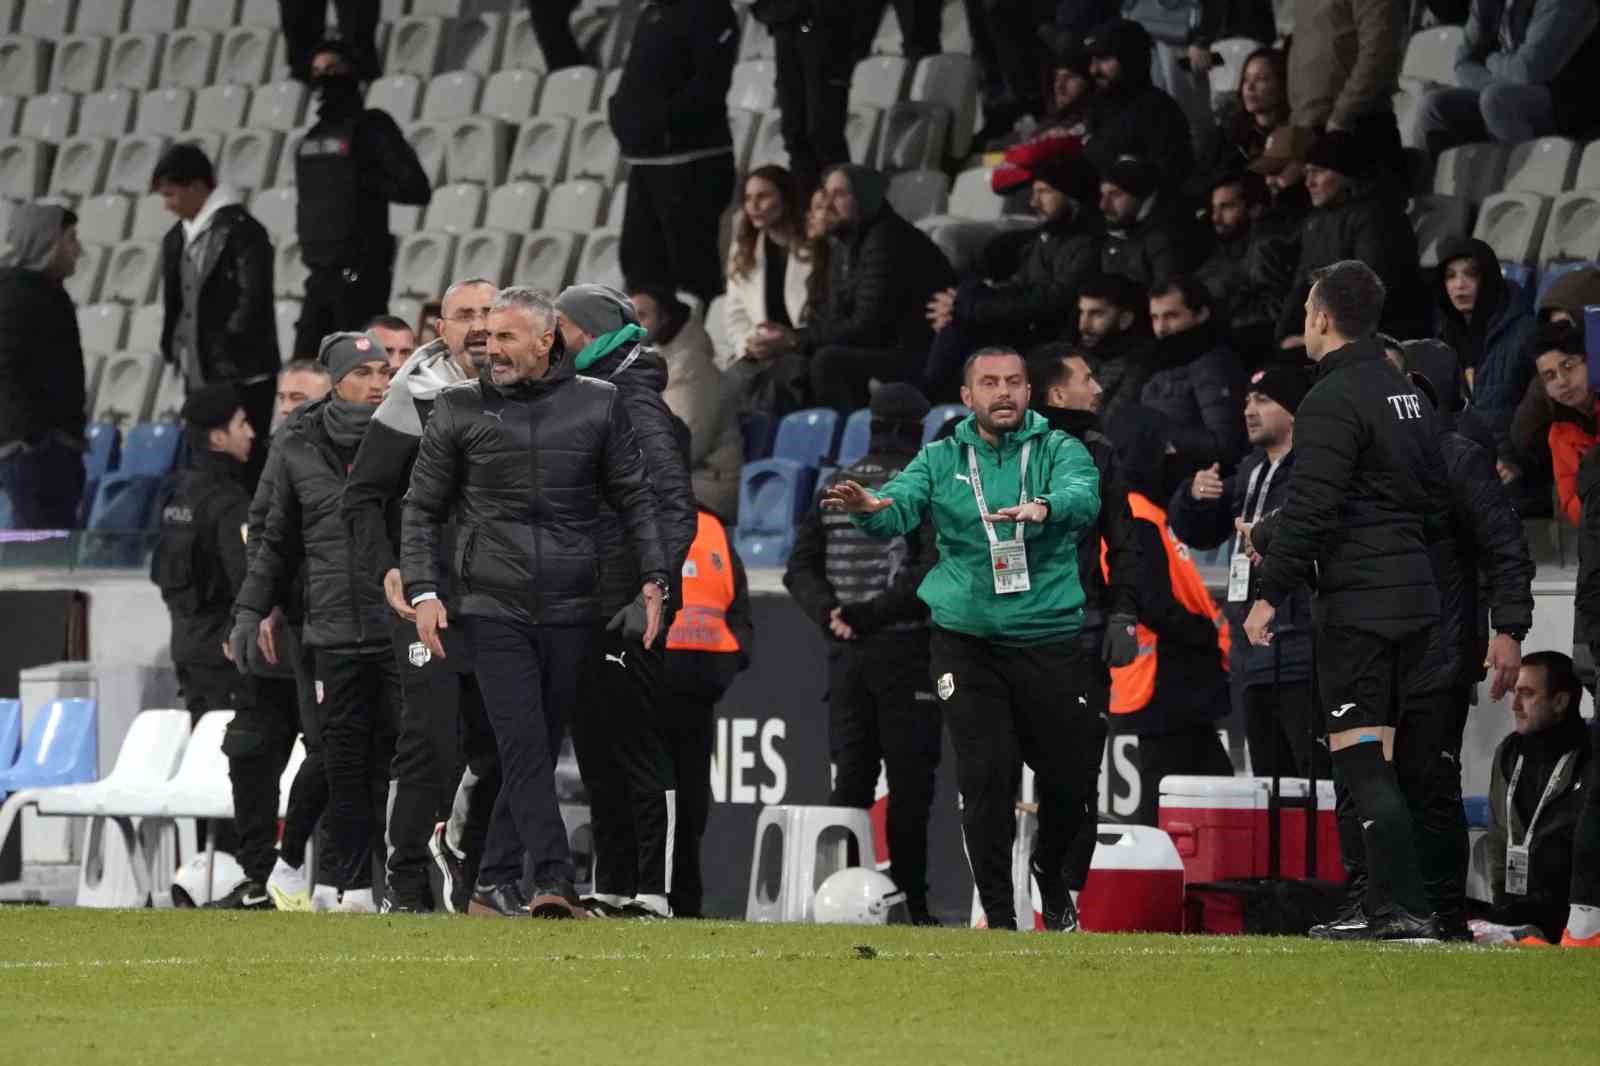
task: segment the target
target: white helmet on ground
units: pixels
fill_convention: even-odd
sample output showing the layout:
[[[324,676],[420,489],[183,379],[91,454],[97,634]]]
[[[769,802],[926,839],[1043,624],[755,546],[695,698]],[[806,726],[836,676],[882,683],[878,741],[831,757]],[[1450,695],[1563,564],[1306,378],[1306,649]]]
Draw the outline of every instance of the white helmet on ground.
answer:
[[[827,878],[817,890],[814,903],[814,921],[820,924],[889,925],[892,911],[898,907],[903,913],[906,894],[898,889],[889,877],[875,870],[856,867],[838,871]],[[895,916],[904,920],[905,914]]]
[[[242,868],[231,853],[217,851],[215,855],[215,862],[212,880],[212,892],[208,895],[206,891],[207,855],[202,851],[178,868],[174,876],[172,890],[173,906],[178,907],[198,907],[211,900],[220,899],[230,893],[247,879]]]

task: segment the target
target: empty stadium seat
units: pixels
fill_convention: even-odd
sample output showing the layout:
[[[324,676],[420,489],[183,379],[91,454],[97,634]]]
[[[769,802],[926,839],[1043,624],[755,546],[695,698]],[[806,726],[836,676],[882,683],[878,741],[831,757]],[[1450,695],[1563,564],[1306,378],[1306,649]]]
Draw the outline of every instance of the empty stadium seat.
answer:
[[[239,24],[240,5],[238,0],[202,0],[203,2],[191,3],[187,12],[186,26],[193,27],[226,30]]]
[[[79,203],[76,209],[78,217],[78,234],[81,241],[102,244],[115,244],[127,238],[133,214],[133,200],[128,196],[116,194],[106,194],[88,198]]]
[[[128,308],[121,304],[110,303],[87,305],[79,308],[77,314],[81,343],[84,349],[108,353],[122,350],[125,346],[124,340],[129,314]]]
[[[1481,143],[1455,147],[1440,153],[1436,162],[1433,189],[1434,194],[1464,197],[1470,203],[1477,204],[1503,187],[1508,149],[1499,144]]]
[[[853,72],[848,100],[851,106],[868,106],[883,112],[905,98],[912,72],[911,66],[902,57],[875,55],[859,61]]]
[[[883,112],[875,108],[857,105],[850,108],[846,119],[845,138],[851,159],[872,160],[878,155]]]
[[[20,113],[21,103],[17,98],[12,96],[0,95],[0,136],[9,137],[15,133]]]
[[[620,265],[620,229],[600,228],[589,233],[586,238],[580,259],[578,277],[585,282],[606,285],[619,290],[625,287]]]
[[[120,434],[113,424],[96,422],[89,425],[86,430],[87,448],[84,455],[85,474],[86,478],[84,494],[86,500],[92,501],[100,481],[108,474],[116,469],[120,459]]]
[[[949,133],[950,112],[943,104],[934,102],[907,102],[896,104],[885,116],[876,163],[878,169],[891,174],[902,170],[935,169],[942,165]]]
[[[449,21],[443,63],[443,69],[472,72],[486,77],[500,67],[505,33],[505,15],[497,12],[481,12],[469,15],[462,12],[452,12],[456,17]]]
[[[52,147],[33,139],[15,139],[0,143],[0,196],[19,202],[33,201],[44,195],[48,183],[53,153]]]
[[[297,192],[293,187],[260,189],[251,200],[250,212],[275,239],[296,233],[297,224]]]
[[[918,170],[896,174],[891,180],[887,192],[888,200],[902,217],[914,221],[928,217],[942,215],[945,211],[948,199],[949,179],[942,171]]]
[[[1593,190],[1600,189],[1600,139],[1588,142],[1583,151],[1571,188]]]
[[[920,60],[909,90],[910,100],[939,103],[949,111],[949,153],[958,159],[965,158],[970,149],[976,126],[976,112],[979,76],[976,64],[969,55],[931,55]]]
[[[110,423],[123,430],[145,418],[158,383],[161,358],[154,352],[122,352],[110,358],[103,374],[93,413],[93,421]],[[124,446],[124,468],[127,463],[126,453],[132,437]]]
[[[903,36],[895,10],[885,4],[883,15],[880,19],[878,29],[872,43],[871,52],[876,55],[891,55],[898,56],[903,54]]]
[[[1419,264],[1426,268],[1438,266],[1439,247],[1449,239],[1468,235],[1471,207],[1464,198],[1450,196],[1430,195],[1414,197],[1408,212],[1417,240]]]
[[[406,128],[406,135],[431,185],[436,186],[443,182],[448,132],[447,127],[442,124],[418,121]]]
[[[156,351],[160,349],[164,318],[164,305],[159,302],[133,308],[130,318],[126,344],[109,349],[113,351],[123,348],[134,351]]]
[[[280,155],[279,167],[274,185],[280,187],[293,187],[297,182],[295,162],[299,147],[307,130],[301,129],[287,133],[285,140],[284,148]]]
[[[386,60],[386,69],[394,73],[418,75],[425,78],[430,77],[438,70],[443,51],[445,23],[440,17],[412,16],[397,22],[391,32]]]
[[[137,94],[128,90],[108,90],[86,96],[81,99],[78,127],[79,135],[92,135],[118,138],[132,130],[136,109]]]
[[[760,112],[770,111],[776,104],[775,65],[772,61],[757,60],[737,63],[733,69],[730,86],[726,98],[728,107]]]
[[[461,71],[435,76],[428,84],[424,94],[421,115],[423,119],[436,120],[470,116],[476,113],[479,97],[482,91],[482,79],[478,74]]]
[[[109,253],[102,293],[102,299],[140,306],[155,299],[160,277],[160,244],[155,242],[128,241],[112,247]]]
[[[443,120],[439,124],[446,145],[445,160],[445,178],[452,182],[473,182],[488,186],[498,185],[505,179],[510,161],[512,142],[512,127],[495,118],[467,117]]]
[[[457,238],[455,234],[436,232],[422,232],[409,235],[400,244],[395,263],[393,292],[397,295],[410,296],[420,299],[432,299],[445,290],[452,275]]]
[[[610,127],[608,119],[603,115],[591,115],[580,121],[575,129],[569,172],[576,177],[593,177],[609,184],[618,180],[623,170],[619,147]]]
[[[274,178],[284,135],[281,131],[270,129],[244,129],[228,138],[217,170],[219,179],[240,190],[253,190],[268,187]]]
[[[484,221],[485,227],[521,234],[537,229],[541,222],[545,197],[545,188],[537,183],[524,181],[509,183],[495,188],[489,196]]]
[[[544,230],[530,235],[524,240],[518,253],[513,283],[557,293],[567,285],[575,270],[582,242],[581,234],[557,230]]]
[[[303,298],[309,272],[302,259],[298,238],[288,235],[276,245],[274,257],[274,295],[281,298]]]
[[[74,93],[50,93],[33,97],[24,104],[18,131],[21,136],[32,137],[51,142],[57,142],[71,135],[75,131],[79,99]]]
[[[51,195],[80,198],[98,195],[103,189],[113,149],[113,140],[103,137],[75,137],[63,141],[57,151],[50,188]]]
[[[95,700],[74,698],[51,701],[30,723],[14,762],[0,773],[0,795],[8,795],[27,789],[50,788],[93,781],[97,775],[97,718]],[[6,833],[0,828],[0,842],[4,841]]]
[[[49,84],[50,90],[86,94],[99,90],[103,82],[109,49],[108,38],[97,35],[77,35],[59,39],[55,46]]]
[[[97,34],[105,36],[114,36],[128,29],[128,16],[131,0],[86,0],[80,3],[73,25],[75,32],[82,34]]]
[[[127,33],[114,38],[110,45],[105,82],[107,87],[119,87],[142,91],[156,86],[163,49],[163,37],[157,33]]]
[[[192,125],[198,128],[237,128],[237,122],[231,127],[213,126],[209,123],[222,122],[222,114],[214,119],[203,119],[194,113],[196,93],[188,89],[164,89],[139,94],[135,129],[140,134],[173,137],[182,136]],[[207,90],[216,96],[217,90]],[[209,124],[201,126],[202,120]],[[118,90],[131,93],[133,90]]]
[[[545,227],[587,233],[602,222],[607,191],[602,183],[588,179],[575,179],[561,183],[553,188],[547,201],[545,215]]]
[[[747,172],[750,154],[760,122],[761,116],[755,112],[738,109],[729,109],[728,116],[733,146],[735,170],[740,174]]]
[[[1550,203],[1545,197],[1530,192],[1504,192],[1488,197],[1481,205],[1473,235],[1488,244],[1500,260],[1528,264],[1537,263]]]
[[[536,114],[542,79],[537,73],[523,70],[502,70],[492,74],[485,83],[478,113],[486,117],[495,118],[520,126]]]
[[[274,315],[281,359],[287,363],[294,355],[294,344],[297,325],[301,315],[301,301],[297,299],[277,299],[274,303]]]
[[[181,421],[181,413],[186,397],[186,387],[181,369],[174,364],[163,363],[151,409],[150,420],[155,423],[176,423]]]
[[[766,114],[759,125],[750,154],[749,167],[753,169],[768,165],[788,166],[789,159],[783,136],[781,122],[781,113],[774,111]]]
[[[789,460],[775,458],[746,463],[741,472],[739,522],[735,535],[736,547],[748,567],[782,566],[793,546],[796,520],[810,501],[815,475],[815,470]]]
[[[249,114],[248,125],[252,127],[277,130],[287,133],[299,128],[306,117],[308,93],[304,85],[298,81],[286,80],[262,87],[253,93]]]
[[[107,183],[107,191],[143,195],[149,191],[150,177],[169,143],[167,136],[151,134],[134,134],[118,140]]]
[[[484,212],[485,190],[479,185],[464,183],[445,186],[434,191],[424,217],[424,225],[427,230],[448,232],[458,234],[478,227]]]
[[[182,17],[188,7],[202,4],[210,0],[133,0],[128,17],[129,30],[171,32],[184,23]]]
[[[573,133],[574,119],[564,116],[540,116],[521,126],[511,157],[507,175],[512,181],[529,180],[552,186],[565,178],[569,151]]]
[[[422,229],[422,207],[411,205],[391,205],[389,213],[390,230],[392,235],[398,238],[405,235],[417,232]]]
[[[0,94],[25,98],[44,91],[50,70],[51,45],[38,38],[20,35],[0,36]]]
[[[837,451],[836,460],[838,466],[844,467],[850,466],[867,454],[870,449],[871,433],[871,408],[863,408],[855,411],[847,418]]]
[[[246,24],[230,30],[223,39],[217,79],[226,82],[244,85],[258,85],[270,81],[279,47],[279,38],[275,19],[271,27]]]
[[[1600,190],[1586,190],[1581,189],[1561,194],[1551,207],[1540,252],[1540,260],[1546,263],[1563,260],[1589,260],[1600,259]]]
[[[935,439],[949,420],[967,417],[971,410],[960,404],[942,404],[933,407],[924,420],[923,444],[927,444]]]
[[[532,28],[528,11],[520,4],[512,12],[508,21],[502,63],[502,68],[538,72],[543,72],[549,69]]]
[[[837,412],[827,408],[813,408],[794,412],[783,417],[778,426],[772,452],[773,458],[790,460],[814,468],[833,455],[834,439],[840,426]]]
[[[498,286],[507,284],[515,271],[517,256],[522,240],[520,233],[499,229],[484,228],[463,234],[457,245],[454,273],[456,277],[480,277],[488,279]]]
[[[280,25],[281,11],[277,0],[243,0],[240,8],[238,20],[241,25],[276,29]]]
[[[422,93],[422,80],[416,76],[408,74],[395,74],[374,81],[366,92],[366,107],[385,111],[402,125],[417,117]]]
[[[106,270],[110,246],[106,245],[83,243],[83,252],[72,275],[63,282],[63,286],[77,306],[84,306],[99,301],[102,282]]]
[[[167,210],[161,196],[155,193],[145,193],[137,198],[134,203],[132,227],[128,235],[128,240],[149,241],[160,241],[177,222]]]
[[[543,116],[564,115],[576,119],[594,111],[600,82],[600,72],[593,67],[574,67],[550,74],[545,80],[540,100],[539,114]]]
[[[1577,169],[1580,153],[1577,145],[1569,139],[1561,137],[1546,137],[1513,146],[1508,157],[1503,188],[1507,192],[1530,192],[1552,197],[1570,188]]]
[[[1414,79],[1420,82],[1448,86],[1456,85],[1455,66],[1456,56],[1465,32],[1461,26],[1442,26],[1420,31],[1412,36],[1406,47],[1401,73],[1402,77]]]
[[[606,226],[614,228],[622,228],[626,214],[629,183],[625,180],[618,183],[612,188],[605,222]]]
[[[166,39],[159,81],[161,86],[172,87],[203,88],[211,83],[216,70],[220,50],[221,38],[215,31],[201,29],[186,29],[172,34]]]

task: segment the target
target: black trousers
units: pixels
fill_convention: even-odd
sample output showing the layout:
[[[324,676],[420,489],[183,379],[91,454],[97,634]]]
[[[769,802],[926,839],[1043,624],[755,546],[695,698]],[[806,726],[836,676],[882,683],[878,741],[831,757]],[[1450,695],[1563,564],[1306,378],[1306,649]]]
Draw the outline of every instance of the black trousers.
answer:
[[[458,627],[442,631],[447,659],[432,658],[418,639],[415,623],[395,618],[394,649],[403,692],[403,709],[391,770],[387,829],[388,876],[391,889],[412,899],[428,896],[430,859],[426,844],[436,824],[450,816],[463,764],[470,766],[478,782],[470,797],[461,843],[469,876],[474,876],[481,858],[494,800],[500,789],[499,757],[472,665],[470,646]]]
[[[318,870],[307,871],[315,883],[326,884],[337,865],[330,828],[321,820],[328,802],[328,783],[322,738],[324,713],[316,698],[314,654],[291,633],[286,641],[280,640],[281,655],[286,656],[293,669],[301,733],[306,751],[306,757],[292,784],[279,852],[288,865],[298,868],[305,866],[305,848],[314,832],[318,835]]]
[[[248,678],[253,701],[237,709],[223,740],[223,752],[228,756],[238,842],[234,854],[248,879],[264,884],[277,858],[277,827],[281,779],[300,729],[298,693],[293,679],[273,678]],[[291,790],[291,813],[295,793]]]
[[[1095,717],[1095,733],[1091,745],[1096,763],[1096,783],[1099,776],[1099,767],[1103,761],[1109,730],[1109,704],[1111,681],[1109,670],[1100,656],[1104,630],[1097,628],[1081,634],[1078,643],[1088,660],[1086,671],[1088,707]],[[1066,880],[1068,888],[1080,892],[1085,886],[1096,846],[1099,815],[1096,795],[1088,817],[1083,822],[1069,849],[1066,865]]]
[[[983,25],[993,51],[996,79],[1005,88],[1003,101],[992,101],[1011,121],[1025,113],[1042,115],[1044,110],[1044,79],[1049,53],[1038,33],[1040,26],[1054,24],[1054,5],[1053,0],[1022,0],[1018,2],[988,5]]]
[[[279,0],[282,29],[285,36],[288,63],[292,77],[307,81],[314,48],[328,36],[326,24],[327,0]],[[381,72],[376,53],[376,31],[380,13],[379,0],[335,0],[338,23],[338,36],[355,47],[357,73],[364,81],[376,78]]]
[[[1015,927],[1011,853],[1015,837],[1018,764],[1024,763],[1034,769],[1039,806],[1039,834],[1032,860],[1037,869],[1061,871],[1085,818],[1091,817],[1100,757],[1093,749],[1097,718],[1087,705],[1089,658],[1073,641],[1016,647],[1006,646],[934,627],[930,644],[931,670],[956,756],[966,849],[979,897],[991,928]]]
[[[386,312],[391,284],[394,247],[393,238],[385,238],[385,254],[379,255],[357,271],[332,268],[312,268],[307,278],[305,296],[296,330],[294,356],[315,358],[323,338],[332,332],[357,330],[373,317]]]
[[[584,65],[587,61],[583,55],[571,28],[570,17],[578,5],[578,0],[528,0],[531,27],[544,57],[547,69],[552,72],[570,67]]]
[[[574,747],[590,802],[595,854],[595,893],[626,898],[650,895],[669,896],[674,885],[673,844],[678,814],[674,765],[665,740],[658,699],[663,687],[663,664],[660,651],[647,651],[638,642],[625,640],[620,633],[596,632],[584,666],[579,710],[573,725]]]
[[[903,38],[902,53],[913,61],[927,55],[937,54],[942,50],[941,35],[942,0],[892,0]],[[871,54],[872,46],[885,11],[891,0],[861,0],[855,28],[855,46],[851,53],[852,62]]]
[[[927,912],[928,825],[942,743],[940,712],[928,685],[928,638],[926,632],[885,634],[857,643],[835,643],[829,647],[829,745],[835,771],[831,805],[867,809],[873,806],[881,762],[888,782],[887,840],[891,863],[890,877],[907,896],[907,905],[914,915]]]
[[[905,380],[913,369],[911,356],[904,352],[892,349],[874,349],[840,346],[827,346],[816,351],[810,361],[810,386],[812,402],[815,406],[832,408],[843,415],[867,405],[870,399],[870,382],[874,379],[884,382]]]
[[[656,282],[692,293],[707,305],[723,291],[723,265],[718,236],[721,215],[732,199],[735,185],[734,161],[731,152],[687,163],[670,165],[634,165],[629,172],[628,191],[619,249],[620,266],[629,286]]]
[[[330,879],[341,891],[370,887],[372,856],[381,852],[389,768],[393,758],[402,700],[398,669],[389,647],[349,652],[315,649],[316,680],[325,714],[323,729],[324,754],[329,793],[326,815],[337,863]]]
[[[1242,693],[1246,722],[1246,736],[1253,772],[1259,776],[1270,776],[1275,765],[1280,775],[1306,777],[1314,764],[1318,780],[1331,779],[1331,764],[1325,743],[1317,743],[1312,737],[1323,735],[1322,716],[1316,706],[1310,681],[1246,687]]]
[[[535,888],[571,885],[576,874],[555,788],[554,771],[563,736],[577,700],[579,678],[591,640],[590,626],[537,626],[470,616],[463,621],[473,649],[475,671],[499,752],[502,785],[496,798],[478,881],[495,886],[522,880],[524,849],[530,859]]]
[[[856,59],[851,48],[851,22],[847,19],[831,21],[816,20],[774,28],[777,102],[781,111],[784,140],[790,159],[789,166],[801,195],[807,197],[819,184],[822,173],[831,166],[851,161],[845,135],[850,85]]]
[[[1233,764],[1217,733],[1214,722],[1205,721],[1184,726],[1164,733],[1138,736],[1138,757],[1141,786],[1139,821],[1147,825],[1157,825],[1160,783],[1165,776],[1173,775],[1233,776]]]
[[[676,917],[699,918],[703,911],[703,879],[701,869],[701,843],[706,827],[711,802],[710,761],[714,745],[716,696],[708,692],[676,692],[667,687],[658,697],[661,732],[672,767],[676,785],[677,815],[673,846],[673,880],[668,902]]]

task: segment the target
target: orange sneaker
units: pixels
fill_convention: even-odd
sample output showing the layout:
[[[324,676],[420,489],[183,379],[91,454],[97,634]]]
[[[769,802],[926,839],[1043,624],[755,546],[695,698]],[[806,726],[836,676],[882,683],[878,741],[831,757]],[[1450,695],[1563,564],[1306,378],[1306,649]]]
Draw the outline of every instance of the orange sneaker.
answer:
[[[1549,941],[1537,936],[1530,935],[1519,938],[1515,941],[1518,946],[1533,948],[1549,948],[1554,946]]]
[[[1600,948],[1600,932],[1585,938],[1576,938],[1569,932],[1564,930],[1561,942],[1561,947],[1584,948]]]

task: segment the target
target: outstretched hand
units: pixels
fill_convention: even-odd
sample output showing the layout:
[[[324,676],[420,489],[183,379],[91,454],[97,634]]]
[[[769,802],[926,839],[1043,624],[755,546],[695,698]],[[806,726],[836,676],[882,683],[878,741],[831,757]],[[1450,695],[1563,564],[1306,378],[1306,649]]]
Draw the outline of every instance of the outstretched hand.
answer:
[[[891,498],[876,496],[858,483],[851,480],[844,480],[837,483],[826,492],[821,501],[821,506],[827,510],[841,511],[851,514],[874,514],[892,506],[893,502]]]
[[[997,511],[983,516],[984,520],[991,523],[1008,523],[1041,524],[1048,520],[1050,510],[1040,503],[1028,502],[1001,509]]]

